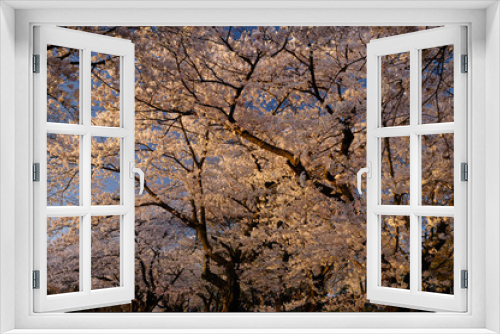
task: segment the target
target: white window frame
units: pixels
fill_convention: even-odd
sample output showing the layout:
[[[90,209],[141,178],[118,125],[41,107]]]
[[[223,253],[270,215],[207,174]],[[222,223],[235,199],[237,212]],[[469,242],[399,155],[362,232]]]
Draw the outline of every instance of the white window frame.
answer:
[[[35,26],[34,31],[34,52],[39,55],[39,73],[33,74],[34,100],[34,162],[39,164],[39,181],[33,184],[34,216],[34,248],[33,269],[39,271],[39,288],[34,290],[34,312],[70,311],[130,303],[135,294],[135,243],[134,229],[135,223],[134,188],[135,180],[132,171],[135,164],[135,110],[134,106],[135,60],[134,44],[127,40],[50,26]],[[80,124],[47,122],[47,45],[54,45],[76,49],[79,53],[79,79],[82,85],[79,107]],[[79,217],[79,292],[47,295],[47,219],[55,217]],[[47,134],[79,135],[79,189],[80,193],[78,206],[47,206]],[[92,126],[91,109],[91,63],[92,51],[120,57],[120,104],[119,127]],[[120,216],[119,235],[119,256],[120,284],[116,287],[93,290],[91,280],[92,216]],[[120,205],[92,205],[91,149],[93,136],[113,138],[120,140]]]
[[[161,329],[172,334],[181,328],[192,330],[183,332],[245,332],[244,328],[254,328],[256,332],[336,333],[348,327],[350,333],[416,333],[410,328],[419,328],[421,333],[500,333],[500,260],[500,231],[498,222],[500,218],[500,137],[499,133],[500,83],[500,13],[497,1],[477,1],[450,2],[437,0],[432,2],[337,1],[329,3],[312,2],[242,2],[232,5],[213,2],[202,3],[148,2],[80,1],[76,3],[52,1],[3,1],[0,5],[0,105],[1,109],[0,120],[0,295],[0,331],[16,330],[12,333],[37,333],[44,329],[55,329],[51,332],[77,333],[76,329],[92,329],[92,333],[120,332],[141,333],[140,329]],[[34,314],[31,284],[31,232],[33,215],[31,198],[32,112],[30,64],[33,24],[81,25],[373,25],[402,25],[466,24],[469,28],[469,49],[471,74],[468,79],[469,91],[468,141],[470,168],[468,215],[469,221],[468,266],[469,270],[468,309],[467,313],[361,314],[357,313],[319,314]],[[15,130],[15,147],[12,147],[12,135]],[[149,8],[141,10],[125,9],[130,7]],[[488,267],[484,260],[488,249]],[[7,210],[14,205],[15,211]],[[12,189],[16,190],[12,200]]]
[[[370,169],[367,182],[367,297],[371,303],[415,308],[425,310],[443,310],[463,312],[467,309],[467,290],[461,287],[461,270],[467,270],[467,182],[461,180],[460,163],[467,163],[467,130],[466,126],[467,104],[467,73],[462,73],[461,55],[467,55],[466,27],[457,25],[383,38],[371,41],[367,47],[367,163]],[[421,50],[445,45],[453,45],[455,58],[453,70],[454,74],[454,121],[446,123],[421,124],[421,95],[422,87]],[[454,267],[454,293],[450,295],[445,294],[421,291],[422,281],[421,236],[422,226],[421,220],[423,216],[453,217]],[[422,150],[421,135],[441,134],[454,133],[454,171],[454,206],[422,206],[421,154]],[[410,94],[409,112],[410,124],[406,126],[383,127],[381,123],[381,101],[382,95],[381,56],[408,52],[410,57]],[[400,289],[381,286],[381,221],[383,215],[395,215],[408,216],[410,220],[409,240],[409,268],[410,284],[409,289]],[[382,138],[396,138],[403,136],[409,138],[410,178],[409,186],[410,205],[384,205],[381,200],[381,175],[382,155],[380,142]]]

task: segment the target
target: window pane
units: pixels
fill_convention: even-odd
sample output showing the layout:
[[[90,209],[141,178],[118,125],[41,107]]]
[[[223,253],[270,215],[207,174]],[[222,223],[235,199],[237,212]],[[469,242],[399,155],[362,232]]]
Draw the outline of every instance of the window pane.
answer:
[[[92,267],[91,271],[92,279],[92,290],[98,289],[116,287],[120,285],[120,216],[93,216],[91,220],[92,230],[92,244],[91,257]]]
[[[80,73],[79,68],[80,54],[80,50],[52,45],[47,45],[47,122],[78,124],[80,119],[79,88],[80,90]]]
[[[433,292],[448,294],[453,294],[454,270],[454,233],[453,218],[449,217],[422,217],[422,291]]]
[[[92,205],[120,205],[120,138],[96,137],[92,137]]]
[[[410,284],[410,216],[381,216],[381,223],[381,286],[403,289],[410,289]]]
[[[381,205],[408,205],[410,202],[410,151],[410,137],[387,137],[381,139],[381,150],[382,154],[381,165]]]
[[[450,206],[454,205],[454,134],[440,134],[436,135],[422,135],[422,205]]]
[[[92,52],[92,71],[91,75],[92,87],[92,125],[99,126],[105,126],[120,127],[120,57],[100,53]]]
[[[448,122],[454,122],[454,54],[453,45],[450,45],[421,50],[422,68],[422,124]]]
[[[79,262],[80,250],[79,235],[80,217],[61,217],[57,218],[47,218],[47,295],[75,292],[79,291]]]
[[[79,200],[80,196],[79,191],[80,180],[79,167],[80,137],[75,135],[53,134],[47,134],[47,206],[71,206],[80,204]]]
[[[381,126],[386,127],[408,125],[410,124],[410,52],[400,53],[381,57],[381,104]]]

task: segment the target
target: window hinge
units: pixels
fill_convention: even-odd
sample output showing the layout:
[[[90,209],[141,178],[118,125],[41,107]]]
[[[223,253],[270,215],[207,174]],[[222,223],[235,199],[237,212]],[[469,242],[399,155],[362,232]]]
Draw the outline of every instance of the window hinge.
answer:
[[[468,287],[468,271],[466,270],[461,270],[461,288],[463,289],[467,289]]]
[[[33,57],[33,73],[40,73],[40,55],[36,54],[34,54]]]
[[[33,164],[32,175],[32,180],[36,182],[39,182],[40,180],[40,165],[39,163],[35,163]]]
[[[34,270],[33,273],[33,278],[32,276],[33,281],[32,285],[33,289],[40,289],[40,271],[38,270]]]
[[[468,181],[468,164],[466,163],[461,163],[461,181]]]
[[[463,54],[462,56],[461,54],[461,73],[468,73],[468,55]]]

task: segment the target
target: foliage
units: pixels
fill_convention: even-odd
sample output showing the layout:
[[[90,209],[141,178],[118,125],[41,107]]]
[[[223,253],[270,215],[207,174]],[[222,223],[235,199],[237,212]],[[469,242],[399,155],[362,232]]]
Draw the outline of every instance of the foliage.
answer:
[[[313,312],[402,310],[370,304],[366,299],[366,201],[355,192],[355,173],[366,164],[366,45],[372,39],[412,32],[426,27],[81,27],[76,29],[133,40],[136,47],[136,162],[146,173],[145,195],[136,198],[136,299],[129,305],[105,309],[100,311],[188,312],[282,311]],[[429,123],[452,119],[452,52],[443,47],[424,54],[423,104]],[[77,50],[47,50],[55,66],[49,66],[49,121],[78,122],[78,89],[68,89],[68,81],[75,85]],[[423,265],[427,291],[452,292],[449,274],[453,251],[449,220],[430,218],[425,231]],[[78,176],[78,146],[73,138],[60,136],[59,141],[48,140],[49,169],[54,173],[54,181],[49,183],[49,205],[74,202],[79,189],[71,179]],[[116,56],[93,55],[93,121],[116,127],[119,107],[119,85]],[[423,181],[423,197],[437,205],[449,205],[454,183],[448,169],[453,160],[448,141],[436,135],[428,141]],[[93,204],[111,204],[119,201],[119,140],[93,140]],[[407,118],[409,89],[403,72],[409,68],[409,57],[392,56],[383,72],[383,120],[390,125],[403,125]],[[382,225],[384,283],[406,288],[409,268],[405,245],[409,229],[402,233],[405,218],[391,218]],[[409,189],[408,149],[404,140],[395,145],[387,142],[383,154],[384,201],[388,204],[405,204]],[[78,280],[78,267],[59,269],[62,256],[75,259],[77,252],[71,251],[78,229],[65,227],[54,223],[51,232],[60,231],[60,236],[49,238],[49,283],[55,291],[64,292]],[[93,255],[95,277],[105,281],[116,279],[116,272],[109,269],[115,230],[102,223],[96,246],[104,248]]]

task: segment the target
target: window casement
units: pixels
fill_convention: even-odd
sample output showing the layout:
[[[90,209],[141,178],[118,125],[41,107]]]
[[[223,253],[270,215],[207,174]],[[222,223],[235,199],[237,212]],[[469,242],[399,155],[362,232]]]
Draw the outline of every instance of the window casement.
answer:
[[[15,176],[9,186],[9,166],[2,162],[3,182],[2,217],[9,213],[4,209],[15,206],[15,224],[2,224],[2,300],[10,306],[0,309],[5,330],[16,329],[15,332],[40,332],[64,327],[64,332],[75,332],[84,328],[103,333],[124,329],[141,328],[133,331],[138,333],[153,328],[163,328],[171,333],[176,328],[191,328],[193,332],[202,332],[206,329],[239,331],[244,328],[253,328],[257,331],[280,332],[277,328],[304,328],[303,332],[311,332],[317,327],[333,333],[338,328],[350,328],[354,332],[388,332],[440,332],[488,333],[497,330],[497,315],[498,260],[496,256],[498,248],[497,218],[498,180],[496,170],[498,156],[497,113],[498,69],[493,65],[499,62],[497,53],[492,52],[498,45],[498,6],[474,2],[450,3],[438,1],[432,5],[411,1],[393,6],[382,2],[371,3],[369,8],[363,3],[347,3],[319,9],[317,4],[307,4],[307,10],[294,8],[295,4],[288,4],[286,9],[263,9],[261,5],[253,4],[253,10],[243,10],[237,6],[220,9],[213,2],[199,8],[177,8],[165,3],[137,2],[123,3],[103,1],[96,5],[88,1],[82,6],[68,2],[58,4],[42,1],[37,3],[8,1],[0,9],[7,16],[2,18],[2,42],[2,128],[15,128],[15,142],[6,139],[1,143],[2,158],[10,153],[13,161],[15,149]],[[32,55],[38,51],[33,49],[33,25],[90,26],[147,26],[153,23],[157,25],[210,25],[221,26],[234,24],[261,25],[382,25],[418,25],[427,26],[457,24],[467,24],[469,60],[468,91],[468,110],[467,117],[469,176],[467,210],[468,214],[467,237],[469,280],[467,312],[347,314],[253,314],[213,315],[193,314],[114,314],[35,312],[32,285],[33,260],[36,256],[33,241],[33,188],[38,186],[37,182],[31,182],[33,155],[34,103],[32,91],[33,82],[39,74],[31,74]],[[5,200],[11,193],[15,183],[16,191],[10,202]],[[15,86],[11,82],[15,72]],[[3,131],[3,140],[9,132]],[[458,52],[454,61],[459,60]]]
[[[35,26],[34,63],[35,124],[34,161],[39,164],[40,180],[34,184],[35,204],[34,270],[40,278],[34,291],[34,312],[68,311],[129,303],[134,297],[134,172],[143,173],[134,167],[134,48],[130,41],[60,28]],[[467,270],[466,255],[466,201],[467,183],[461,181],[461,164],[467,162],[466,139],[466,78],[461,60],[466,53],[466,27],[453,26],[374,40],[367,45],[367,168],[361,170],[368,173],[367,226],[367,296],[374,303],[425,310],[452,311],[467,311],[467,290],[461,287],[462,272]],[[66,250],[70,260],[78,263],[79,279],[62,293],[51,293],[49,270],[64,270],[51,267],[47,260],[47,247],[56,245],[61,235],[74,237],[74,248]],[[438,238],[450,248],[452,256],[446,260],[450,269],[447,277],[433,277],[432,268],[424,268],[422,257],[436,254],[423,254],[426,228],[441,225]],[[92,277],[93,235],[100,232],[99,224],[114,224],[112,235],[104,236],[110,273],[104,285]],[[443,166],[423,167],[427,156],[428,140],[448,147],[453,157],[450,168],[443,170]],[[115,76],[113,92],[107,91],[102,82],[93,81],[92,61],[99,61],[99,57],[112,57],[117,69],[101,75]],[[113,179],[105,187],[118,189],[120,205],[96,205],[94,184],[108,178]],[[438,57],[440,52],[447,52],[449,57],[444,66],[452,67],[452,78],[442,79],[443,69],[433,67],[432,57]],[[445,88],[439,96],[423,99],[425,87],[434,75]],[[422,187],[432,181],[445,190],[438,191],[433,199],[422,197]],[[68,96],[50,96],[49,85],[59,85],[63,92],[80,91],[72,101]],[[69,184],[77,190],[68,195],[60,192],[57,185],[61,178],[74,178]],[[385,182],[386,163],[399,172],[398,184]],[[62,61],[67,63],[62,83],[48,71],[57,71]],[[397,279],[391,282],[384,279],[384,270],[395,270]],[[391,104],[391,92],[404,95],[396,105]],[[99,116],[103,112],[114,113],[111,122]],[[92,95],[99,89],[105,90],[100,99]],[[383,156],[389,149],[392,161],[387,162]],[[451,113],[442,113],[442,104],[447,104]],[[424,58],[430,58],[429,68],[422,66]],[[108,151],[103,155],[99,152],[104,146]]]
[[[466,40],[466,27],[452,26],[374,40],[367,45],[367,166],[358,175],[358,190],[360,174],[367,172],[367,297],[373,303],[414,308],[413,309],[463,312],[467,310],[467,291],[462,281],[467,273],[467,182],[461,177],[462,165],[467,163],[466,111],[467,107]],[[424,247],[423,242],[429,239],[428,228],[434,228],[435,239],[442,243],[448,243],[452,255],[435,262],[445,263],[452,268],[446,277],[433,277],[433,268],[424,268],[424,258],[438,255],[424,253],[429,247]],[[425,68],[422,59],[438,56],[439,52],[448,52],[452,56],[444,66],[453,66],[453,77],[446,80],[442,78],[442,69],[432,69],[432,59]],[[446,148],[452,156],[450,166],[429,165],[429,157],[441,152],[429,151],[429,140],[436,147]],[[441,96],[425,97],[426,86],[434,75],[440,84],[447,85]],[[434,198],[423,196],[422,188],[432,183],[437,184]],[[401,279],[390,282],[383,277],[386,270],[394,270]],[[405,95],[398,105],[391,104],[391,92]],[[443,114],[440,108],[444,104],[451,104],[451,114]],[[440,288],[440,281],[449,281],[447,290]],[[396,182],[388,182],[387,173],[391,175]]]
[[[135,172],[141,173],[141,187],[143,183],[143,173],[135,168],[134,111],[134,46],[130,41],[55,27],[37,26],[34,32],[34,133],[34,166],[39,174],[39,181],[34,183],[34,275],[37,279],[34,291],[34,312],[67,311],[127,303],[134,299],[134,227],[135,217],[134,194]],[[100,236],[107,245],[99,245],[106,253],[105,260],[110,272],[104,285],[94,277],[92,270],[96,235],[101,233],[101,224],[114,224],[107,236]],[[79,277],[67,289],[57,293],[51,292],[49,271],[63,270],[67,260],[77,264]],[[113,83],[118,94],[108,91],[93,78],[91,59],[98,62],[99,58],[113,57],[116,67],[114,73],[108,72],[102,75],[115,76]],[[47,262],[47,247],[57,247],[58,238],[73,238],[75,246],[65,249],[67,256],[54,266]],[[119,198],[119,205],[96,205],[96,182],[105,182],[105,189],[112,189]],[[65,178],[71,178],[67,184],[75,190],[68,195],[57,186]],[[49,88],[57,84],[65,93],[61,96],[51,96]],[[104,123],[100,113],[113,113],[112,122]],[[99,97],[95,96],[97,90],[104,90]],[[112,144],[114,149],[101,152]],[[62,71],[61,62],[68,66]]]

